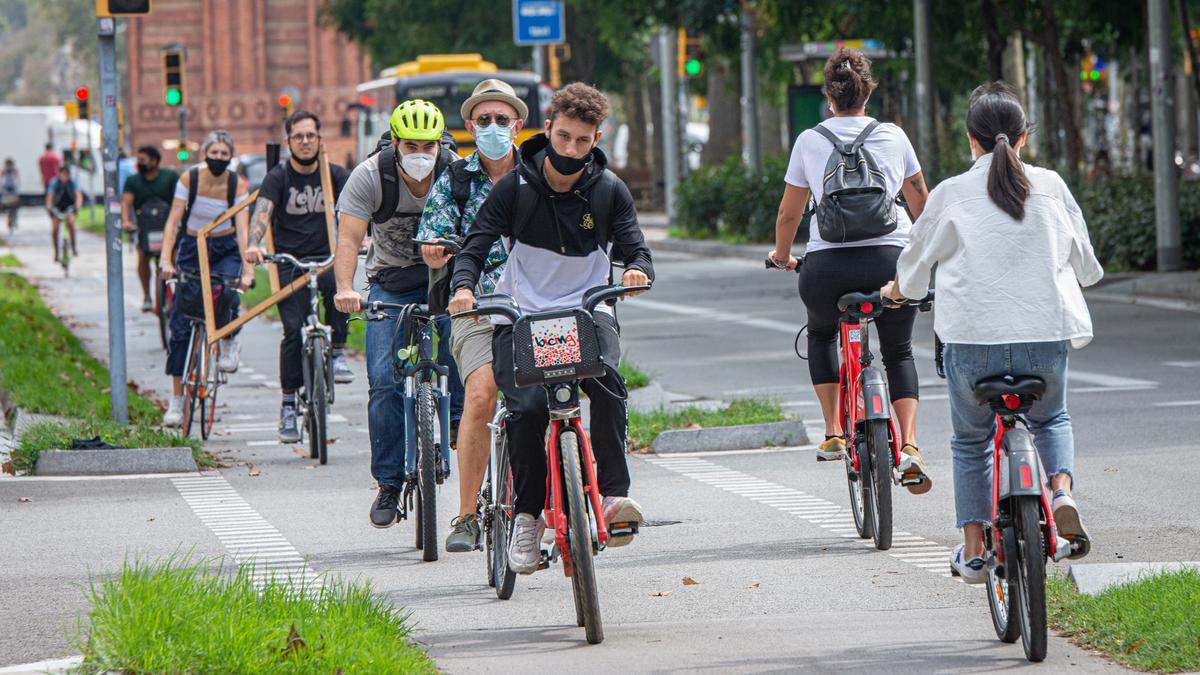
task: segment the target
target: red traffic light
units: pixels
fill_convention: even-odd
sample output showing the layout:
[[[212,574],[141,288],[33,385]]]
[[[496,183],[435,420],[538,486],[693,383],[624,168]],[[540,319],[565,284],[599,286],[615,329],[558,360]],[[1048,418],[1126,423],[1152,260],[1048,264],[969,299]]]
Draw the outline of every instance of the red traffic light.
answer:
[[[377,101],[376,97],[365,94],[360,95],[358,100],[359,104],[365,107],[373,107],[376,105]]]
[[[283,108],[289,107],[292,103],[292,97],[287,94],[280,94],[277,100],[279,106]]]
[[[89,96],[89,89],[86,87],[80,87],[76,89],[75,94],[77,101],[84,101],[88,100]]]

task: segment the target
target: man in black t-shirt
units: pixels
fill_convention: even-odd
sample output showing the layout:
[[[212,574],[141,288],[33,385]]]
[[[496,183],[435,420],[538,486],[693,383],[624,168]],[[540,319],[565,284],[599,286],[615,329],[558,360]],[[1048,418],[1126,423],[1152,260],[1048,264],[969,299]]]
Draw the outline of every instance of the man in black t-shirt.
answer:
[[[299,259],[328,257],[331,253],[325,217],[325,203],[317,161],[320,147],[319,118],[311,112],[297,111],[284,122],[291,159],[272,168],[261,183],[244,259],[254,265],[263,262],[262,241],[268,227],[272,228],[275,252],[289,254]],[[309,312],[311,301],[308,288],[302,287],[277,305],[284,332],[280,348],[280,383],[283,394],[278,438],[282,444],[300,441],[297,419],[296,392],[303,386],[301,329]],[[337,310],[332,302],[337,288],[331,267],[318,277],[319,288],[324,304],[324,315],[332,330],[332,369],[335,383],[351,383],[355,377],[345,362],[344,349],[348,331],[348,315]],[[330,168],[335,201],[350,175],[343,167],[331,164]],[[280,286],[288,284],[301,273],[288,265],[279,265]]]

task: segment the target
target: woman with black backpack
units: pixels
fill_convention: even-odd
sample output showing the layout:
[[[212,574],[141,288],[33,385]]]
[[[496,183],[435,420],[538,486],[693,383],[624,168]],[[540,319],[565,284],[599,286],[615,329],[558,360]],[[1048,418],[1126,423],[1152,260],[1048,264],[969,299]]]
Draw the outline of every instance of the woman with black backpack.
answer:
[[[832,117],[799,135],[792,152],[776,225],[776,245],[768,260],[778,268],[793,270],[800,264],[799,289],[808,317],[809,372],[824,416],[825,438],[818,448],[818,461],[841,460],[847,446],[838,413],[838,298],[848,292],[871,292],[894,277],[898,255],[909,240],[912,221],[923,209],[928,191],[912,143],[898,126],[878,122],[866,114],[867,101],[878,83],[872,78],[870,60],[857,49],[841,47],[835,51],[824,66],[825,91]],[[885,312],[875,323],[892,400],[901,432],[903,460],[899,468],[905,478],[918,479],[908,490],[919,495],[932,487],[916,444],[915,427],[919,384],[910,344],[917,308],[908,307]],[[791,247],[811,196],[815,206],[805,258],[801,262],[791,256]],[[895,200],[902,192],[913,218]]]

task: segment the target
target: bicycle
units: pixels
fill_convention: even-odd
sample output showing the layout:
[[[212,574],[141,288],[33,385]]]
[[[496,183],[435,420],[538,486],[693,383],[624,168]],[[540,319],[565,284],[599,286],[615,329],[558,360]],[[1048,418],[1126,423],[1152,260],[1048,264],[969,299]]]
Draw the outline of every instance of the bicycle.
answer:
[[[327,464],[327,423],[328,411],[334,402],[334,381],[332,375],[331,328],[321,322],[318,286],[318,271],[332,263],[333,255],[320,259],[315,258],[300,260],[286,253],[264,255],[264,260],[279,264],[287,263],[302,271],[309,273],[308,287],[310,298],[310,311],[301,329],[303,388],[297,399],[299,412],[304,418],[304,430],[308,435],[310,458],[315,459],[322,465]]]
[[[206,321],[202,317],[189,316],[190,332],[183,373],[183,383],[184,395],[181,434],[188,437],[198,406],[200,419],[200,436],[204,441],[209,438],[215,421],[218,389],[227,381],[227,375],[218,368],[219,342],[208,343]],[[228,300],[227,288],[238,288],[239,279],[211,275],[213,300],[215,307]],[[199,274],[178,270],[175,278],[168,280],[167,285],[173,286],[180,282],[201,284]]]
[[[901,439],[892,407],[884,371],[873,365],[874,357],[870,347],[870,325],[887,307],[910,303],[884,303],[877,291],[871,293],[848,293],[838,299],[838,309],[842,313],[840,325],[839,415],[847,441],[844,461],[856,531],[862,539],[872,538],[877,550],[889,550],[892,544],[893,528],[891,487],[893,483],[906,486],[919,484],[921,479],[899,477],[896,472],[901,463]],[[933,291],[923,299],[912,301],[922,313],[932,309]]]
[[[989,405],[996,415],[992,471],[992,522],[984,527],[985,558],[988,562],[987,588],[990,613],[997,637],[1004,643],[1014,643],[1020,636],[1026,658],[1036,663],[1045,659],[1047,648],[1047,627],[1045,586],[1047,558],[1060,562],[1072,553],[1072,542],[1058,535],[1042,466],[1024,416],[1045,392],[1045,380],[1033,375],[1004,375],[980,379],[973,387],[975,399],[981,405]],[[942,359],[943,345],[936,339],[935,360],[939,376],[945,377]],[[951,574],[959,574],[951,567]]]
[[[485,555],[488,585],[495,588],[499,599],[506,600],[510,598],[514,590],[516,575],[508,566],[507,546],[513,529],[515,496],[505,426],[507,411],[502,402],[497,404],[496,411],[488,426],[490,433],[490,461],[477,500],[485,546]]]
[[[418,477],[416,481],[406,479],[399,507],[399,517],[406,520],[410,508],[415,512],[415,548],[422,550],[425,563],[438,560],[436,489],[450,474],[449,440],[450,436],[450,417],[449,368],[436,363],[441,340],[434,315],[425,304],[398,304],[375,301],[369,303],[363,318],[371,322],[392,318],[396,320],[391,349],[393,356],[393,381],[402,385],[406,435],[405,457],[406,475]],[[402,347],[397,344],[403,335],[408,335],[408,344]],[[387,315],[384,310],[399,311],[398,315]],[[435,424],[438,432],[435,441]]]
[[[157,319],[161,343],[165,351],[168,347],[170,338],[170,315],[173,304],[174,294],[173,284],[169,284],[167,280],[161,276],[161,271],[158,266],[162,245],[163,235],[162,230],[147,232],[149,265],[152,271],[154,292],[153,303],[153,311]]]
[[[592,316],[599,303],[615,299],[627,293],[648,290],[650,286],[615,286],[594,287],[583,296],[582,308],[524,314],[510,296],[499,294],[479,296],[475,309],[455,314],[453,318],[492,315],[506,316],[513,323],[515,379],[518,386],[543,386],[549,407],[550,425],[546,446],[548,491],[544,511],[546,522],[555,530],[554,549],[543,555],[540,570],[561,556],[564,574],[572,579],[577,625],[585,628],[587,642],[594,645],[604,640],[593,557],[605,548],[610,535],[636,534],[637,526],[632,523],[605,523],[591,445],[582,423],[579,380],[604,376],[605,370]],[[492,457],[498,469],[490,475],[504,478],[493,504],[493,514],[499,513],[507,527],[501,541],[492,538],[492,547],[505,542],[511,533],[512,495],[510,473],[504,470],[508,456],[506,443],[499,458]],[[507,576],[496,579],[498,596],[509,581]]]
[[[71,259],[73,251],[70,234],[69,220],[76,210],[72,207],[65,210],[51,209],[51,216],[59,220],[58,237],[56,244],[56,258],[63,270],[65,277],[69,277]]]

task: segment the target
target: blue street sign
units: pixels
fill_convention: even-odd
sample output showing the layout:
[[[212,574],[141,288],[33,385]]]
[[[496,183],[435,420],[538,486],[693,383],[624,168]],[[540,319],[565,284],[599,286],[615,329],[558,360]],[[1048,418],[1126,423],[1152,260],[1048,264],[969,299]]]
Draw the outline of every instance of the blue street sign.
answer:
[[[513,0],[513,14],[514,42],[518,45],[539,45],[563,43],[565,35],[563,2],[555,0]]]

